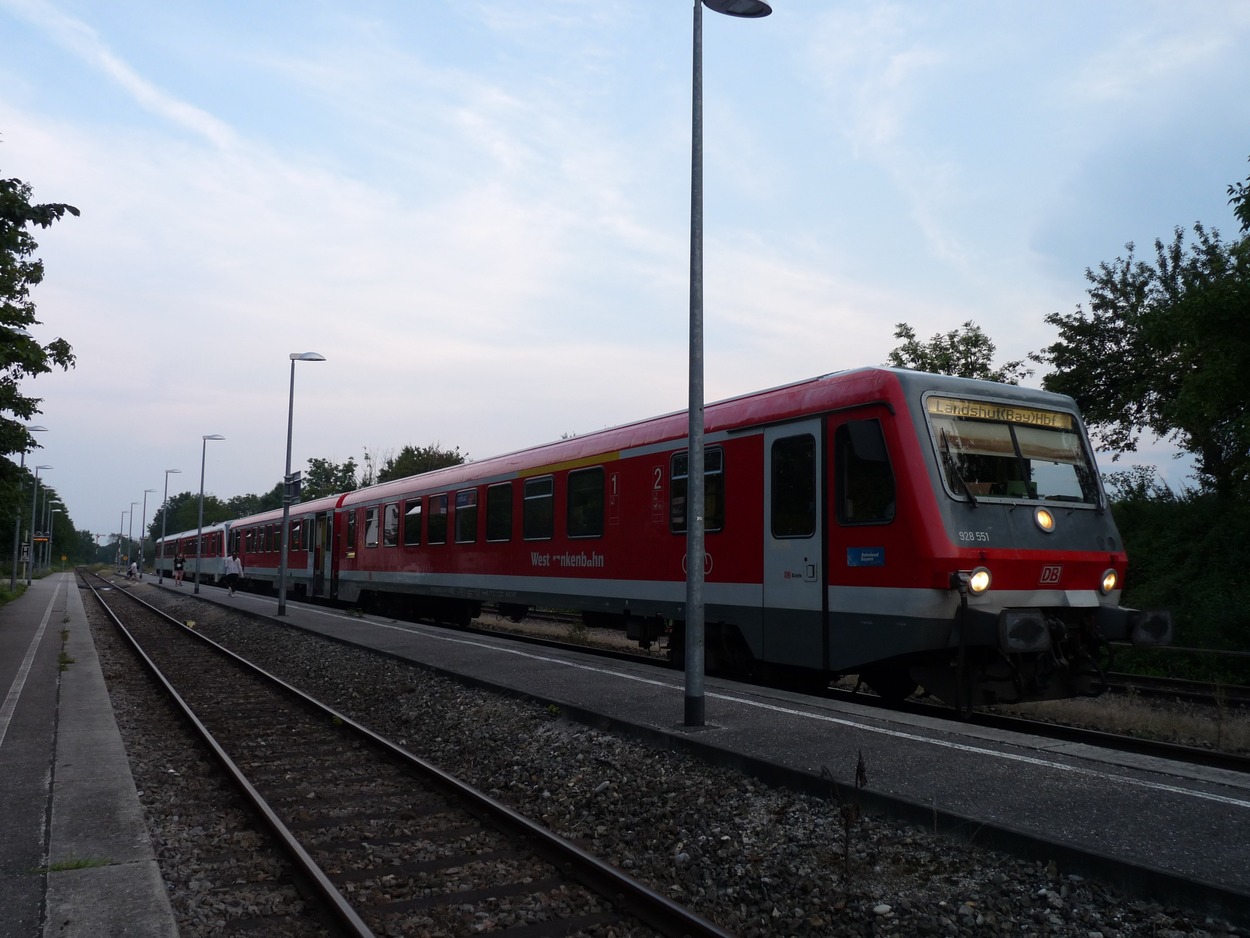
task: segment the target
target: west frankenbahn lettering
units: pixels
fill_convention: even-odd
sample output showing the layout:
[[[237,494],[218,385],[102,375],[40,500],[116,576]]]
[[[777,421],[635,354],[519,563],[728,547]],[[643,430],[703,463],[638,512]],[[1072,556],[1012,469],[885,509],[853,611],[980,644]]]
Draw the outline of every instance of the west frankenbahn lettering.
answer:
[[[531,556],[531,567],[545,567],[556,566],[564,568],[601,568],[605,566],[605,560],[604,556],[595,552],[564,553],[554,555],[532,551]]]

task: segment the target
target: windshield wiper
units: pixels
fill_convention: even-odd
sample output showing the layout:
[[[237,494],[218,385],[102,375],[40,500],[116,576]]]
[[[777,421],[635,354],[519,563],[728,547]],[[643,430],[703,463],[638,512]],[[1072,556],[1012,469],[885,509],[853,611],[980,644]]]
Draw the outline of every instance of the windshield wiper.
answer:
[[[969,500],[972,507],[976,508],[979,504],[976,497],[971,490],[959,470],[957,463],[951,455],[949,441],[944,427],[940,432],[943,454],[948,470],[963,489]]]

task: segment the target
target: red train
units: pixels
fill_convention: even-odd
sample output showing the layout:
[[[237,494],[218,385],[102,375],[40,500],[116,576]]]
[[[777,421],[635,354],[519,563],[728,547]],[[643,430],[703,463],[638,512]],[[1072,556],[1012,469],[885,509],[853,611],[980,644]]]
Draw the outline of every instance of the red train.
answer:
[[[959,706],[1098,693],[1109,640],[1162,644],[1171,640],[1170,614],[1126,609],[1118,604],[1127,562],[1075,404],[1069,397],[1013,386],[899,370],[872,368],[836,373],[708,405],[705,412],[706,652],[708,670],[823,683],[834,675],[856,674],[885,697],[900,698],[919,686]],[[579,611],[590,624],[619,626],[645,647],[670,631],[669,653],[680,666],[684,645],[687,414],[680,412],[291,507],[288,590],[309,596],[400,616],[466,623],[488,602],[518,620],[535,608]],[[279,563],[281,510],[229,523],[251,584],[275,587]]]

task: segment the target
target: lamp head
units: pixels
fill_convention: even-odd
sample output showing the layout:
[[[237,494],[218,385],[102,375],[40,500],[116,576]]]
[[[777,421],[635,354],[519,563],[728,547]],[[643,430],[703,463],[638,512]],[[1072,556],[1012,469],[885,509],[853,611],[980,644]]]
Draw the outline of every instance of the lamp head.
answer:
[[[732,16],[748,18],[757,18],[769,15],[772,11],[771,6],[762,0],[703,0],[704,5],[716,12]]]
[[[309,351],[311,352],[294,352],[288,354],[291,361],[326,361],[325,357],[318,353]]]

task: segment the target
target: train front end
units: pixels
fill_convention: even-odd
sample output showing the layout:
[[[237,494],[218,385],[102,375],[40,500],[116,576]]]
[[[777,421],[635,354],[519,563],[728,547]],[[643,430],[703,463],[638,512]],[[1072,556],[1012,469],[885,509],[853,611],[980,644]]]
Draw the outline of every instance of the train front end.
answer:
[[[1131,610],[1119,604],[1128,563],[1075,404],[1069,398],[1033,390],[954,379],[948,387],[932,387],[921,395],[914,422],[932,457],[928,462],[939,514],[948,544],[930,573],[947,589],[954,615],[946,660],[938,667],[929,662],[912,669],[912,676],[929,691],[962,708],[986,704],[1095,695],[1103,691],[1111,641],[1130,641],[1140,646],[1170,643],[1173,627],[1169,612]]]

